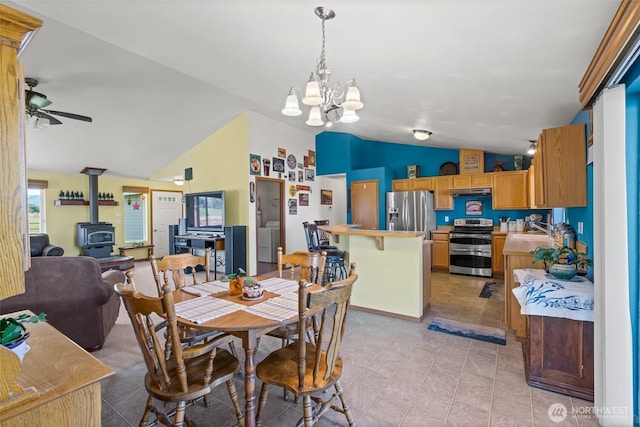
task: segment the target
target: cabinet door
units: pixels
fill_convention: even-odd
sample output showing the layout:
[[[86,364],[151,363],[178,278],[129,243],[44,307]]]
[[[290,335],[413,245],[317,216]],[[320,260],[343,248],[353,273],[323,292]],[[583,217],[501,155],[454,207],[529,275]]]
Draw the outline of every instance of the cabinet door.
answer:
[[[497,235],[493,235],[492,242],[492,270],[495,275],[504,275],[504,263],[503,250],[506,239],[506,235],[495,234]]]
[[[427,177],[425,178],[417,178],[413,179],[414,183],[413,184],[413,190],[420,190],[431,191],[433,190],[432,179],[433,178]]]
[[[548,208],[586,206],[587,202],[586,191],[586,132],[584,124],[580,124],[549,129],[544,129],[536,151],[535,159],[536,169],[536,205]]]
[[[529,200],[527,188],[528,186],[528,175],[527,171],[513,171],[509,172],[498,172],[493,175],[492,204],[493,209],[524,209],[529,208]]]
[[[451,176],[442,176],[440,177],[433,177],[434,199],[434,210],[453,210],[453,198],[451,194]]]
[[[480,174],[452,175],[452,188],[455,189],[482,188],[492,188],[492,174],[488,173],[482,173]]]
[[[449,270],[449,237],[448,233],[432,233],[431,237],[433,241],[432,250],[432,268]]]
[[[455,189],[466,189],[471,187],[471,175],[453,175],[452,178],[452,188]]]
[[[536,176],[535,167],[532,163],[528,170],[529,194],[529,209],[536,209],[539,207],[536,203]]]
[[[414,188],[413,181],[416,179],[400,179],[396,180],[392,180],[392,190],[395,191],[409,191],[414,190]]]

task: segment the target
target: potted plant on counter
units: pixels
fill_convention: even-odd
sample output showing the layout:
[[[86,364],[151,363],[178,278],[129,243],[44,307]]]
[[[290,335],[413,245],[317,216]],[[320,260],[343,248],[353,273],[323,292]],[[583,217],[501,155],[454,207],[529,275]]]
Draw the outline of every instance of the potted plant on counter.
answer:
[[[31,323],[46,322],[46,313],[41,313],[38,315],[31,315],[26,313],[22,313],[14,317],[6,317],[0,318],[0,344],[17,354],[21,360],[29,349],[29,347],[25,342],[30,335],[23,323]]]
[[[570,280],[578,273],[578,269],[582,269],[593,264],[592,260],[588,258],[587,254],[576,250],[567,246],[561,246],[557,247],[539,247],[529,253],[535,257],[531,264],[535,264],[541,261],[544,263],[544,269],[558,279]]]

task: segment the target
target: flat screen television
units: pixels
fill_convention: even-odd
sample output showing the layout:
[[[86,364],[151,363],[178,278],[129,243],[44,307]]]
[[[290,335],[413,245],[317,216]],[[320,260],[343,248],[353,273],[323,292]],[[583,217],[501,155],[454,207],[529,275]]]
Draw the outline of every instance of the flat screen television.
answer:
[[[216,232],[223,232],[225,224],[225,195],[224,191],[210,191],[212,192],[190,193],[185,195],[186,227],[187,231],[195,232],[199,231]]]

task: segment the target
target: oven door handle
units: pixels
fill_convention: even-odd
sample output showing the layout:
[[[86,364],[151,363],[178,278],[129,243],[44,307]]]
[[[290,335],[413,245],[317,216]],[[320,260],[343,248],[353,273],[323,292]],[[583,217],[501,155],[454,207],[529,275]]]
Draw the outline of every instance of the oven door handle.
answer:
[[[455,248],[457,249],[451,249],[450,252],[451,255],[460,254],[466,254],[470,253],[490,257],[492,253],[488,250],[468,249],[459,249]]]
[[[492,239],[492,236],[488,234],[472,234],[450,233],[450,240],[454,238],[470,238],[490,240]]]

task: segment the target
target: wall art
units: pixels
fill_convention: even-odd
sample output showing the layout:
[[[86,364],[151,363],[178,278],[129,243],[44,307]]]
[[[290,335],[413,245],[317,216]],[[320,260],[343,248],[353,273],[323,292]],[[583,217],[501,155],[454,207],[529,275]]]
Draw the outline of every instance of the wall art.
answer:
[[[321,189],[321,205],[332,205],[332,190]]]
[[[274,172],[284,172],[285,170],[285,162],[284,158],[280,158],[274,157],[272,159],[272,168]]]
[[[260,155],[250,154],[250,174],[253,175],[261,175],[261,157]]]

